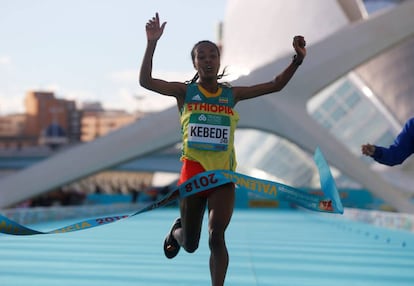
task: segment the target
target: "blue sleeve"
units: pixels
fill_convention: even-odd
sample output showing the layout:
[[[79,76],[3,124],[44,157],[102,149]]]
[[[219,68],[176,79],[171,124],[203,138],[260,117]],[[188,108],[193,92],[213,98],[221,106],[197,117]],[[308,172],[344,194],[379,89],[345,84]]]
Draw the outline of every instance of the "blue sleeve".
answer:
[[[403,163],[410,155],[414,153],[414,118],[412,118],[407,121],[401,132],[397,137],[392,145],[391,144],[388,148],[384,147],[376,146],[376,149],[372,157],[379,163],[391,166],[397,165]]]

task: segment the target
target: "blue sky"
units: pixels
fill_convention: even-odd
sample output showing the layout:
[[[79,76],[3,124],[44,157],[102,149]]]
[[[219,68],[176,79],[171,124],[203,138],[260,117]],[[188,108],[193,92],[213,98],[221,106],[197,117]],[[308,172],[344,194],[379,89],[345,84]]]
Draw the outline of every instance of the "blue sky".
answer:
[[[191,49],[197,41],[207,39],[216,41],[216,25],[225,18],[226,0],[150,0],[86,0],[0,0],[0,115],[20,112],[24,112],[24,96],[28,90],[41,90],[54,91],[57,97],[62,98],[73,99],[80,103],[84,101],[101,101],[106,109],[114,108],[132,111],[138,108],[142,110],[159,110],[174,104],[174,99],[153,94],[140,88],[137,80],[139,68],[146,44],[145,23],[158,11],[162,21],[167,21],[167,26],[157,48],[154,60],[154,75],[169,80],[185,80],[191,78],[194,73],[190,56]],[[145,96],[140,100],[136,100],[134,95]]]

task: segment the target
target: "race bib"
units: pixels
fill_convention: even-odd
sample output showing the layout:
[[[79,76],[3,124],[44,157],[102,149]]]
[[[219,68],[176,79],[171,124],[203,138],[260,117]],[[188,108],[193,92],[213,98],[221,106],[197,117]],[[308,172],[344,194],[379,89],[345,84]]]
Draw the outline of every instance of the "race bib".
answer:
[[[204,150],[219,151],[226,151],[228,147],[230,136],[230,119],[228,116],[207,114],[192,114],[190,117],[190,121],[188,127],[188,147],[198,149]]]

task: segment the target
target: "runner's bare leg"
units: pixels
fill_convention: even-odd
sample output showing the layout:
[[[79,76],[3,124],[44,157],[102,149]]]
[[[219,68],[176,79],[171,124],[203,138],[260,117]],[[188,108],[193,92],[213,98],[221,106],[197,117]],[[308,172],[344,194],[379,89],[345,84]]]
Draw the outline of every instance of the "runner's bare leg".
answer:
[[[229,261],[229,257],[225,241],[225,231],[231,219],[233,213],[235,197],[235,188],[233,183],[218,187],[216,191],[210,194],[208,198],[209,230],[209,245],[211,253],[210,254],[210,271],[213,286],[220,286],[224,285],[225,278],[227,271]]]

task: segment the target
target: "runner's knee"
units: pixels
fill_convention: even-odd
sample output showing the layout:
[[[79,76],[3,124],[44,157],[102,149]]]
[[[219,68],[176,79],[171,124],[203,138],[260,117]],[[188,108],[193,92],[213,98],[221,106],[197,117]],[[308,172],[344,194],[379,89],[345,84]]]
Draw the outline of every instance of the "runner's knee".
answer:
[[[198,248],[199,244],[199,241],[185,241],[184,245],[182,246],[187,252],[191,253],[195,252]]]
[[[224,234],[224,230],[216,230],[214,229],[209,231],[209,245],[210,249],[215,249],[223,247],[225,245]]]

